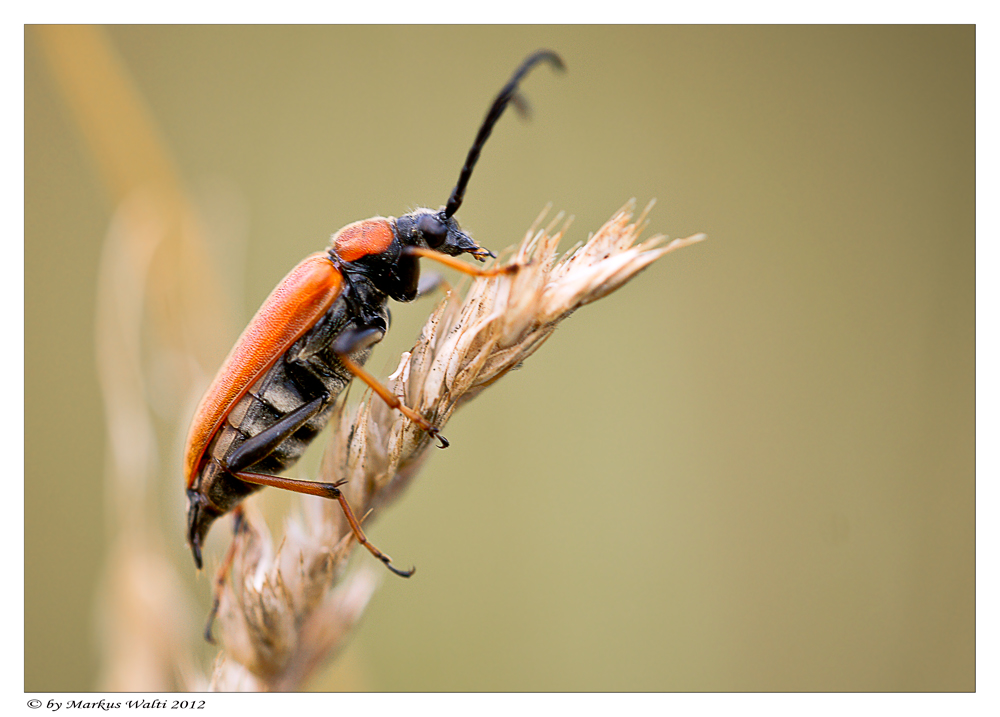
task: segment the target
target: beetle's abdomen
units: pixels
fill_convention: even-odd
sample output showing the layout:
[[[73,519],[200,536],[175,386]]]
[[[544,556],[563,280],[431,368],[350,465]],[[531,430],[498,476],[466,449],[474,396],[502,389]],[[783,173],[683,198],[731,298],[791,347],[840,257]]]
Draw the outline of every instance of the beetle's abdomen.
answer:
[[[330,363],[323,362],[321,375],[308,364],[304,366],[283,361],[276,365],[254,384],[245,396],[241,398],[230,412],[222,429],[209,448],[210,456],[220,461],[246,440],[274,425],[290,413],[317,398],[325,397],[326,401],[320,411],[289,437],[277,445],[269,455],[248,469],[253,472],[277,474],[293,465],[329,420],[336,399],[353,377],[332,354]]]

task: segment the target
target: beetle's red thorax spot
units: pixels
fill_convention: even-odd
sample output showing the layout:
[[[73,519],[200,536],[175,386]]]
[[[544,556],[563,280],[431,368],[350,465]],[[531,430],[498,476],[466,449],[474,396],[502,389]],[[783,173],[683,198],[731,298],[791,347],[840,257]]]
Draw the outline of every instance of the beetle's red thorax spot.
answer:
[[[382,253],[388,249],[394,238],[393,223],[390,219],[379,217],[360,221],[347,225],[335,234],[331,243],[338,256],[344,261],[349,262],[354,261],[366,256]]]

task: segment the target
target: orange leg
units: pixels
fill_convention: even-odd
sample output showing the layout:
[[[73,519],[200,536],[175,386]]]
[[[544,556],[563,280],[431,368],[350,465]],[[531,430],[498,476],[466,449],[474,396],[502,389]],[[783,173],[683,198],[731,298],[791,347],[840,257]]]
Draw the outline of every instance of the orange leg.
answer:
[[[395,568],[391,563],[391,558],[369,542],[345,497],[338,487],[342,483],[325,483],[293,479],[279,476],[245,472],[238,472],[233,474],[239,479],[252,484],[279,488],[302,494],[334,499],[338,500],[353,533],[358,542],[362,545],[374,556],[385,564],[394,573],[403,577],[409,577],[415,572],[415,568],[405,571]]]
[[[214,581],[213,604],[205,627],[204,636],[209,643],[215,644],[212,632],[212,626],[220,606],[221,594],[235,558],[237,543],[240,535],[246,528],[245,519],[242,506],[237,506],[234,510],[234,537],[218,570]]]
[[[515,272],[520,268],[518,264],[511,264],[495,266],[488,269],[483,269],[467,264],[455,257],[436,251],[419,247],[409,246],[404,249],[405,254],[430,259],[461,272],[478,277],[488,277]]]

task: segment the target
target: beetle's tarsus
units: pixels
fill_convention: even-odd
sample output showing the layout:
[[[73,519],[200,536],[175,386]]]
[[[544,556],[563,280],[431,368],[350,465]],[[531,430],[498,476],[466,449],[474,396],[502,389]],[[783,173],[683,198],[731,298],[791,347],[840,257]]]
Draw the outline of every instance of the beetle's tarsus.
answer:
[[[213,605],[208,618],[203,634],[205,641],[214,646],[216,643],[212,631],[212,627],[220,606],[220,602],[218,598],[213,601]]]
[[[395,574],[402,577],[407,578],[411,577],[415,572],[415,566],[408,570],[401,570],[395,567],[391,564],[391,560],[386,555],[383,559],[384,563],[389,570]]]
[[[196,567],[200,571],[203,567],[203,562],[200,541],[196,540],[191,543],[192,552]]]
[[[448,448],[450,446],[450,442],[441,434],[437,428],[432,428],[429,432],[433,438],[437,439],[441,445],[437,446],[442,449]]]

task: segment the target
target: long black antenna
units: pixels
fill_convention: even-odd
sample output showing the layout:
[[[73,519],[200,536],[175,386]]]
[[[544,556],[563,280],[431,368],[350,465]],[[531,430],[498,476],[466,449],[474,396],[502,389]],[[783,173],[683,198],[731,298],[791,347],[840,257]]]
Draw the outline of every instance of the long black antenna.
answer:
[[[559,70],[564,70],[565,66],[561,58],[554,52],[547,50],[539,50],[527,58],[514,73],[509,81],[498,94],[488,112],[469,152],[457,183],[451,194],[444,211],[444,216],[449,219],[456,213],[462,203],[467,185],[482,149],[497,122],[508,104],[513,100],[515,105],[523,110],[527,105],[517,91],[518,84],[529,71],[539,62],[547,61]]]

